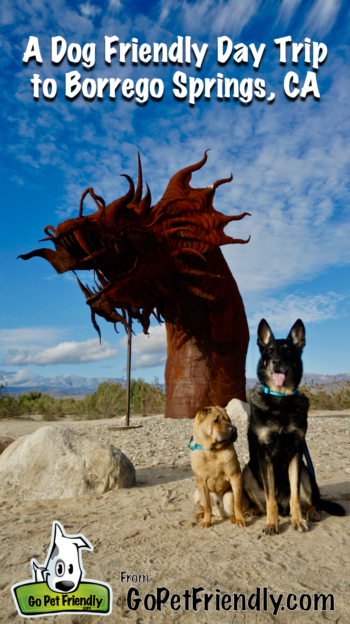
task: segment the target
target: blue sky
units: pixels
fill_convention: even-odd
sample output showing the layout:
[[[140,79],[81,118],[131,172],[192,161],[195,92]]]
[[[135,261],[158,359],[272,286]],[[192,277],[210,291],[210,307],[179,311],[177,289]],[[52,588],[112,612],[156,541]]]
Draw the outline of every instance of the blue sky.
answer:
[[[303,318],[308,333],[303,368],[309,372],[333,374],[350,371],[349,294],[350,231],[349,214],[350,129],[349,8],[344,0],[262,2],[258,0],[127,2],[116,0],[95,2],[3,0],[0,7],[2,55],[1,90],[2,140],[0,150],[2,178],[2,209],[0,281],[2,304],[0,314],[0,371],[12,385],[36,377],[71,373],[87,377],[122,377],[125,373],[126,356],[124,330],[118,334],[101,319],[102,346],[90,322],[90,314],[73,275],[56,275],[50,265],[38,257],[24,263],[15,257],[38,247],[37,241],[44,236],[43,227],[77,215],[81,194],[89,185],[108,202],[124,194],[128,183],[119,174],[137,175],[137,149],[141,153],[144,177],[150,185],[154,204],[161,198],[170,177],[178,170],[200,159],[205,149],[211,148],[206,166],[192,177],[193,186],[205,186],[233,172],[233,183],[218,188],[214,207],[230,215],[249,210],[253,217],[229,225],[225,231],[234,238],[252,237],[248,245],[222,248],[242,294],[251,330],[251,341],[247,361],[247,376],[254,376],[258,355],[255,332],[259,320],[265,316],[278,337],[286,334],[297,317]],[[122,66],[117,55],[108,66],[104,59],[104,37],[116,35],[123,44],[137,38],[140,44],[166,43],[169,48],[180,37],[190,37],[193,44],[209,46],[201,68],[196,70],[193,53],[191,64],[133,64],[129,55]],[[65,73],[77,71],[85,78],[160,79],[164,82],[164,97],[142,104],[123,98],[118,88],[115,99],[110,99],[107,85],[103,99],[84,99],[81,93],[73,101],[65,97]],[[210,98],[200,97],[193,106],[173,94],[173,76],[178,70],[193,78],[216,78],[219,72],[226,78],[265,80],[267,97],[246,104],[238,99],[219,100],[214,87]],[[150,381],[157,375],[162,382],[166,355],[164,327],[154,326],[149,339],[138,335],[134,340],[133,375]],[[64,60],[58,65],[51,64],[51,37],[62,36],[70,44],[96,43],[96,63],[91,70]],[[287,63],[281,65],[275,39],[291,35],[293,43],[322,42],[328,46],[327,58],[316,71],[304,61],[304,48],[297,64],[291,62],[291,46],[287,45]],[[251,52],[247,64],[217,63],[217,40],[224,35],[236,45],[267,44],[259,68],[254,70]],[[283,89],[284,77],[292,70],[298,74],[301,88],[309,70],[315,74],[321,98],[287,99]],[[55,99],[33,99],[32,75],[56,79],[58,91]],[[21,61],[31,35],[39,39],[42,63]],[[273,103],[266,100],[271,92],[276,93]]]

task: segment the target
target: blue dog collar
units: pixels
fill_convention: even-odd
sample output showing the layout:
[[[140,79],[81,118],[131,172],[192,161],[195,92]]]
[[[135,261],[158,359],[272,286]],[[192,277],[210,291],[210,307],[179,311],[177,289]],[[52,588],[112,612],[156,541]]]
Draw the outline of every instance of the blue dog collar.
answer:
[[[271,394],[269,395],[279,396],[283,397],[288,396],[283,393],[280,393],[272,391],[267,387],[262,384],[262,387],[265,394]],[[293,394],[297,394],[298,392],[296,389],[293,393]]]
[[[193,436],[191,436],[190,441],[188,447],[189,447],[191,451],[200,450],[206,450],[201,446],[199,445],[194,443]]]

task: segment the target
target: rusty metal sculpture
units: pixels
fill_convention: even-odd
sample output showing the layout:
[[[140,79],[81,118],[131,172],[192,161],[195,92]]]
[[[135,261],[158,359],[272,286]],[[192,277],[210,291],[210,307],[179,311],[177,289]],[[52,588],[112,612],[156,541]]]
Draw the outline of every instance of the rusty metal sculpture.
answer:
[[[141,322],[144,333],[148,333],[151,313],[161,322],[166,321],[168,352],[165,375],[167,400],[166,417],[177,418],[192,418],[200,408],[209,405],[225,406],[233,398],[245,399],[245,362],[249,336],[244,306],[237,286],[219,247],[223,245],[235,243],[246,244],[249,240],[234,239],[226,235],[223,230],[228,223],[240,220],[249,213],[229,217],[213,209],[213,197],[218,186],[231,181],[232,177],[220,180],[206,188],[194,189],[189,185],[191,174],[205,164],[208,155],[206,151],[201,161],[180,171],[172,177],[161,200],[151,208],[151,195],[148,185],[146,195],[142,198],[142,170],[139,156],[138,184],[135,192],[132,179],[124,174],[130,185],[127,195],[108,204],[89,187],[82,195],[78,218],[68,219],[55,228],[50,225],[43,229],[56,249],[39,249],[21,256],[24,260],[37,256],[47,259],[58,273],[79,270],[94,270],[97,289],[91,289],[78,281],[90,307],[93,325],[101,337],[96,315],[116,324],[120,322],[129,330],[131,318]],[[89,192],[98,207],[95,213],[83,217],[83,200]]]

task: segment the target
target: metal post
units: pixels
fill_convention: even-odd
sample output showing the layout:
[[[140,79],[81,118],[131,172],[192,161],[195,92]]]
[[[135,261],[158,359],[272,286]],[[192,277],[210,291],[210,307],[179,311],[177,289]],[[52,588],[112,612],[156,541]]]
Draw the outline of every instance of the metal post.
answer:
[[[127,366],[126,392],[126,412],[125,425],[129,427],[130,413],[130,383],[131,379],[130,375],[131,371],[131,353],[132,331],[132,319],[130,311],[128,314],[129,319],[128,340]]]

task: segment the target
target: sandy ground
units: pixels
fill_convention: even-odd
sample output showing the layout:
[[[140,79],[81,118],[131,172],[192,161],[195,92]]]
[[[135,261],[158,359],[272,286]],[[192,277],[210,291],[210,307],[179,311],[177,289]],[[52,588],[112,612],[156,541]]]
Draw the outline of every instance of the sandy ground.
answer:
[[[211,623],[306,622],[327,621],[347,624],[350,620],[350,550],[349,539],[350,517],[336,518],[323,513],[321,523],[311,525],[309,533],[299,534],[292,529],[288,518],[281,518],[281,534],[270,538],[261,534],[265,518],[251,518],[247,529],[239,529],[227,520],[214,519],[211,529],[200,529],[194,515],[193,495],[195,484],[190,467],[188,443],[192,428],[191,421],[170,421],[156,416],[133,421],[143,425],[140,429],[121,431],[111,429],[118,421],[70,421],[66,418],[57,422],[88,436],[114,444],[131,458],[137,470],[137,483],[131,490],[112,491],[102,496],[86,497],[76,500],[56,500],[33,502],[0,503],[0,622],[17,624],[23,620],[17,613],[10,591],[11,584],[31,579],[29,561],[33,556],[43,565],[48,550],[53,520],[59,520],[68,533],[83,533],[94,547],[94,552],[82,551],[85,577],[110,583],[113,589],[113,612],[110,616],[66,615],[35,618],[39,624],[45,621],[65,624],[106,623]],[[350,513],[350,411],[337,414],[320,412],[310,414],[307,440],[322,494],[343,504]],[[181,597],[181,608],[175,613],[167,603],[160,611],[147,611],[142,602],[137,611],[130,611],[125,600],[131,586],[138,588],[141,598],[163,586],[182,596],[186,589],[203,587],[205,592],[214,594],[206,612],[200,603],[197,612],[185,609],[185,599]],[[262,600],[260,611],[248,609],[248,599],[258,586],[278,598],[279,593],[284,595],[278,615],[274,617],[272,603],[269,597],[266,612]],[[9,435],[15,438],[52,423],[0,420],[0,435]],[[244,593],[247,600],[246,611],[238,610],[215,610],[215,598],[224,594]],[[246,425],[239,422],[236,447],[242,467],[247,459]],[[314,593],[334,594],[334,611],[325,610],[314,611]],[[149,583],[121,582],[121,571],[152,576]],[[311,595],[312,605],[309,611],[300,609],[299,600],[303,594]],[[296,594],[289,606],[298,605],[294,611],[287,610],[288,593]],[[304,596],[302,606],[308,608],[308,598]]]

